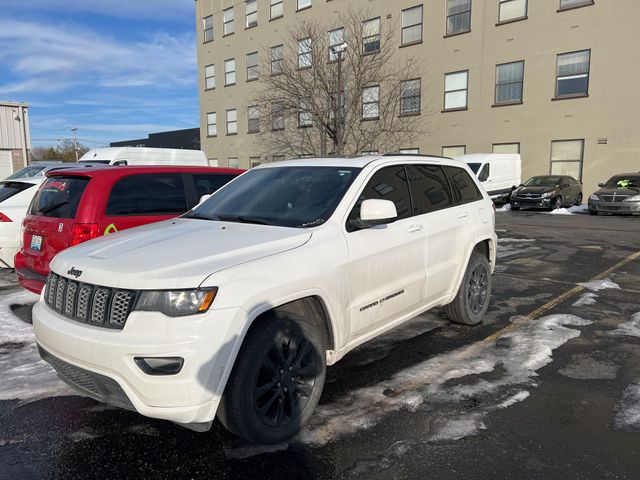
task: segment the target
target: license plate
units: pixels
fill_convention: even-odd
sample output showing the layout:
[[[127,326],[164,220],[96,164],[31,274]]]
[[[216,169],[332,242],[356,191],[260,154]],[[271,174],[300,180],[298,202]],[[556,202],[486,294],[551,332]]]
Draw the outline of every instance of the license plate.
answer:
[[[37,235],[33,235],[31,239],[30,248],[33,250],[39,251],[41,250],[42,240],[42,236]]]

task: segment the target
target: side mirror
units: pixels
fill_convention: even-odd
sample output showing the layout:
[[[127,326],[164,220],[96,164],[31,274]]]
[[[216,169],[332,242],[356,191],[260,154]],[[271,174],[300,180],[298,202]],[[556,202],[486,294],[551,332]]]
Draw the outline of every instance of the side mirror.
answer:
[[[397,211],[394,203],[388,200],[372,199],[367,199],[361,204],[360,213],[360,219],[356,220],[352,220],[352,224],[358,228],[365,228],[392,223],[397,219]]]
[[[598,187],[603,188],[604,188],[605,184],[603,183],[598,183]]]
[[[211,194],[206,194],[201,196],[199,201],[198,204],[199,205],[203,203],[211,197]]]

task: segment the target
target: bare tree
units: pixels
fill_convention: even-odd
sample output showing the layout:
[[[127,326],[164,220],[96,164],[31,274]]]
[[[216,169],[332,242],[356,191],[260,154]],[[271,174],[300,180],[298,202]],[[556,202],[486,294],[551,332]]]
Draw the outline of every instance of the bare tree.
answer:
[[[255,117],[253,131],[260,130],[259,136],[264,155],[311,156],[330,154],[338,156],[359,154],[365,151],[395,151],[400,148],[412,145],[416,137],[427,134],[426,125],[425,105],[421,105],[421,87],[419,79],[425,71],[422,62],[417,59],[398,54],[397,27],[390,21],[382,23],[380,19],[368,21],[368,12],[347,10],[328,24],[312,21],[303,23],[289,33],[284,45],[265,47],[261,53],[262,60],[258,73],[257,89],[250,101],[250,118]]]
[[[47,147],[34,147],[31,151],[31,156],[33,161],[42,160],[59,160],[65,162],[75,162],[76,158],[75,145],[73,139],[65,139],[56,143],[55,149],[53,146]],[[85,154],[90,149],[78,142],[78,155],[81,156]]]

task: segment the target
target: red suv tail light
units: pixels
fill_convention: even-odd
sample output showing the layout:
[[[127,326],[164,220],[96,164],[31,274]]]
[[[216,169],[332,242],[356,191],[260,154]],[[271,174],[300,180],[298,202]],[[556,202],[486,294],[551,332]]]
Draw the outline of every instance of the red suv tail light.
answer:
[[[12,220],[4,214],[0,212],[0,222],[12,222]]]
[[[71,229],[70,240],[70,246],[74,246],[97,237],[99,232],[98,224],[90,223],[82,223],[78,224],[73,224]]]

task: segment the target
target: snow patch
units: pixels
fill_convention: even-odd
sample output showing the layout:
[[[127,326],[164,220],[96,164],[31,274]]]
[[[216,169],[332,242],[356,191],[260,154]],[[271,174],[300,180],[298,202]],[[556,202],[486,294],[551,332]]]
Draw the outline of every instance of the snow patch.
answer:
[[[630,385],[624,390],[622,398],[616,407],[613,424],[615,430],[633,433],[640,433],[640,380],[637,381]]]
[[[588,212],[588,205],[582,204],[583,205],[572,206],[568,208],[562,208],[556,209],[546,213],[554,215],[564,215],[583,214]]]
[[[537,240],[533,239],[527,239],[507,238],[498,238],[498,243],[521,243],[534,242]]]
[[[475,414],[452,419],[446,419],[445,423],[440,427],[436,429],[436,433],[432,435],[431,440],[434,441],[458,440],[462,438],[477,434],[480,430],[484,430],[487,428],[481,419],[481,415]]]
[[[630,320],[626,322],[620,323],[615,330],[608,332],[609,335],[614,336],[625,336],[640,337],[640,311],[631,316]]]
[[[461,415],[457,430],[452,426],[450,431],[472,431],[471,424],[479,428],[482,417],[514,398],[513,393],[514,387],[535,387],[536,371],[552,361],[552,352],[569,340],[580,335],[580,331],[571,327],[585,326],[593,322],[573,315],[553,315],[535,320],[521,317],[513,318],[513,329],[492,340],[483,340],[431,358],[399,372],[376,385],[355,390],[334,402],[319,406],[308,425],[298,436],[299,441],[314,445],[323,445],[338,437],[371,427],[380,421],[388,413],[402,409],[413,411],[420,407],[428,409],[444,405],[460,409],[459,402],[483,398],[478,411]],[[426,435],[440,438],[444,438],[444,434],[436,431]],[[491,379],[480,378],[483,374]]]
[[[587,293],[582,294],[580,298],[575,302],[571,305],[577,307],[591,305],[596,303],[597,294],[591,292],[587,292]]]
[[[620,289],[620,286],[609,278],[600,280],[596,280],[588,282],[578,283],[578,285],[582,286],[592,291],[596,292],[605,289]]]
[[[24,322],[14,315],[9,306],[19,304],[27,305],[35,303],[39,297],[35,294],[25,291],[4,294],[0,298],[0,386],[0,400],[19,399],[25,401],[32,401],[53,396],[76,394],[60,380],[50,366],[40,358],[35,342],[32,326]]]
[[[505,203],[501,208],[497,209],[496,208],[496,213],[508,212],[511,211],[511,204],[509,203]]]
[[[520,402],[524,400],[530,396],[530,392],[526,390],[520,390],[515,394],[498,405],[498,408],[506,408],[516,403]]]

